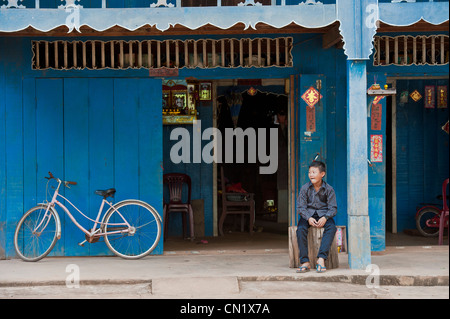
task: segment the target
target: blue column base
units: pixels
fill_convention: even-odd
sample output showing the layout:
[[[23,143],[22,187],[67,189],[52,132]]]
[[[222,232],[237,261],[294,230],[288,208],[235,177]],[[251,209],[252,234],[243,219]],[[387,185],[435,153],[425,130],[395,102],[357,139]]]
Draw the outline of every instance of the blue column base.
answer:
[[[370,229],[369,216],[348,216],[348,251],[349,255],[348,260],[350,269],[360,269],[365,270],[367,266],[371,264],[371,252],[370,233]]]

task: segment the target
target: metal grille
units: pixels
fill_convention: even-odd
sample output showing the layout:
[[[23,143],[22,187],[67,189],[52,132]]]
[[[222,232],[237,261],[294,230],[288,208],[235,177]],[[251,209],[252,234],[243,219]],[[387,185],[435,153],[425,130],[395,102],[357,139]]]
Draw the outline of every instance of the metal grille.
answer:
[[[411,36],[405,35],[403,36],[390,37],[386,36],[376,36],[374,46],[375,47],[374,62],[374,66],[397,65],[405,66],[408,65],[443,65],[449,63],[449,35]]]
[[[160,68],[213,68],[220,67],[224,68],[249,67],[293,67],[292,51],[293,41],[292,37],[284,37],[282,38],[229,39],[174,40],[156,41],[158,40],[130,41],[119,40],[107,41],[90,40],[86,41],[32,41],[32,48],[33,54],[32,69],[57,69],[61,70],[78,69],[136,69],[145,68],[149,69]]]

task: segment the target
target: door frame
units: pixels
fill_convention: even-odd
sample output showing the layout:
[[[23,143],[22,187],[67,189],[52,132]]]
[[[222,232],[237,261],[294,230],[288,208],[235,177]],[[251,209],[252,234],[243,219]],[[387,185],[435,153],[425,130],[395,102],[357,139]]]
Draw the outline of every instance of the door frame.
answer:
[[[294,104],[294,75],[292,75],[288,78],[261,78],[262,81],[271,82],[271,85],[285,86],[285,92],[288,98],[288,137],[288,175],[292,177],[288,180],[288,195],[288,207],[288,223],[290,226],[295,219],[295,196],[293,195],[295,191],[295,179],[293,171],[291,171],[295,164],[295,160],[293,160],[291,155],[293,151],[291,143],[294,143],[295,139],[292,135],[294,131],[294,123],[292,123],[293,115],[292,115]],[[217,182],[218,176],[217,163],[213,160],[213,236],[218,237],[218,187]],[[217,100],[217,88],[220,86],[231,86],[237,84],[237,78],[235,79],[226,79],[212,80],[213,94],[212,96],[213,100],[213,127],[217,128],[218,113]]]

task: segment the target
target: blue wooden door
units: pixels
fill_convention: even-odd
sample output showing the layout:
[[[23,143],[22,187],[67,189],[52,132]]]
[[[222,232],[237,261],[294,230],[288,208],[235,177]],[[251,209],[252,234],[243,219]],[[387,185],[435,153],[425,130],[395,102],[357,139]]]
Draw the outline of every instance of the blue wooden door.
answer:
[[[442,182],[449,176],[449,135],[442,130],[442,126],[449,120],[448,105],[444,108],[424,108],[424,90],[427,85],[435,86],[437,91],[437,86],[442,85],[448,86],[448,80],[398,80],[397,84],[396,135],[396,146],[397,172],[396,176],[397,194],[397,231],[401,232],[406,229],[415,229],[415,219],[416,207],[424,203],[435,203],[442,207],[442,202],[435,197],[441,193]],[[407,96],[401,99],[402,93],[410,95],[416,89],[423,97],[416,102]]]
[[[295,125],[298,129],[298,140],[295,141],[295,145],[298,159],[297,168],[298,173],[297,178],[297,195],[302,185],[309,181],[308,175],[309,165],[314,159],[322,161],[327,165],[326,152],[326,78],[322,75],[301,75],[299,80],[298,107],[296,118],[297,123]],[[306,101],[308,93],[316,94],[320,97],[315,103],[308,105]],[[296,214],[297,222],[298,222],[298,214]]]
[[[35,85],[35,109],[31,100],[25,107],[32,115],[26,117],[27,122],[24,126],[25,179],[34,182],[26,186],[25,201],[26,207],[31,207],[33,202],[42,202],[45,198],[45,182],[44,178],[49,170],[62,179],[77,181],[78,185],[61,191],[65,196],[90,218],[95,219],[102,198],[93,194],[98,189],[117,188],[115,202],[130,198],[144,200],[157,209],[162,216],[162,123],[161,106],[162,88],[160,80],[149,79],[69,78],[67,79],[37,79]],[[71,256],[104,255],[110,253],[103,242],[81,247],[76,244],[84,240],[84,235],[62,211],[58,210],[60,214],[62,226],[62,237],[53,250],[52,255]],[[84,219],[75,209],[71,209],[72,215],[87,229],[92,226],[92,222]],[[157,254],[162,253],[162,242],[153,253]]]

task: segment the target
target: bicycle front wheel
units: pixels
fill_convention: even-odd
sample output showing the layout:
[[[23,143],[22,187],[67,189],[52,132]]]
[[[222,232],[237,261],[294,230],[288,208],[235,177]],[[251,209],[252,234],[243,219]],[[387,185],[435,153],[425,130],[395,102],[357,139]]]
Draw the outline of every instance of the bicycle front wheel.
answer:
[[[58,225],[58,219],[55,211],[50,208],[46,216],[47,205],[39,205],[26,212],[20,220],[16,228],[14,236],[14,245],[16,253],[22,260],[32,262],[38,261],[48,255],[55,245],[57,241]]]
[[[103,229],[105,242],[109,249],[116,255],[126,259],[139,259],[151,253],[157,246],[161,236],[161,225],[160,218],[156,210],[149,205],[143,202],[135,200],[127,200],[117,204],[105,214]],[[130,227],[123,225],[124,220],[128,223]]]

